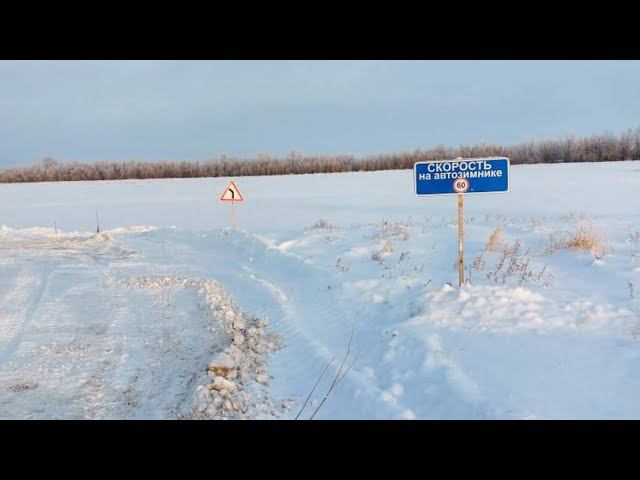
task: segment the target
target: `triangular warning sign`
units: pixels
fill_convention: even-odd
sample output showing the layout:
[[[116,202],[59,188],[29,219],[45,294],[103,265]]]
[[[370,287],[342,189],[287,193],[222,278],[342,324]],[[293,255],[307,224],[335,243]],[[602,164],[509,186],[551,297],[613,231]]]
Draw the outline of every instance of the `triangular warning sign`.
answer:
[[[233,180],[229,182],[229,183],[225,189],[220,199],[222,201],[240,202],[243,201],[243,197]]]

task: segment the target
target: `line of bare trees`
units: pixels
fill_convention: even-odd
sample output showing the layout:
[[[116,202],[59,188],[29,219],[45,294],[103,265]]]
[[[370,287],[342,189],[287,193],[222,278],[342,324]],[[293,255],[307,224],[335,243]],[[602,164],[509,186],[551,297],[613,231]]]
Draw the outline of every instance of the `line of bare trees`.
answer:
[[[568,135],[561,139],[532,141],[506,146],[484,143],[454,147],[439,146],[429,149],[418,149],[412,152],[373,155],[361,158],[345,155],[306,156],[293,152],[282,158],[261,155],[254,159],[231,158],[224,155],[218,158],[202,162],[190,160],[177,162],[167,161],[143,162],[132,161],[122,162],[110,162],[100,161],[92,163],[68,162],[63,163],[49,157],[32,166],[8,168],[0,170],[0,183],[131,179],[277,175],[411,169],[415,162],[445,159],[496,156],[507,156],[513,164],[619,161],[623,160],[640,159],[640,127],[616,135],[609,133],[583,138]]]

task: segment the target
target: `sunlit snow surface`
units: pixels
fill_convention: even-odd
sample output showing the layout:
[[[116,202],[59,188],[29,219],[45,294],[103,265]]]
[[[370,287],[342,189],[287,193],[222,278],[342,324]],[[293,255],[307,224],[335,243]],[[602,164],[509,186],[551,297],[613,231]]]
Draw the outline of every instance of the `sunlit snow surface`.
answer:
[[[191,418],[198,385],[208,382],[205,367],[227,341],[196,290],[168,285],[158,291],[131,287],[127,279],[165,277],[215,282],[238,310],[268,320],[270,333],[282,336],[284,348],[266,356],[269,381],[247,391],[266,400],[249,417],[294,418],[326,363],[336,357],[301,417],[309,417],[330,383],[354,330],[354,347],[361,352],[352,369],[318,412],[316,418],[640,418],[640,162],[512,166],[510,193],[467,196],[465,200],[465,252],[468,269],[469,285],[458,290],[455,265],[455,197],[415,198],[411,171],[241,178],[235,180],[246,201],[237,207],[239,230],[230,232],[231,207],[217,200],[228,178],[0,185],[0,337],[0,418]],[[549,237],[567,235],[586,223],[603,235],[605,255],[585,250],[549,250]],[[500,251],[481,253],[496,226],[503,227],[502,245],[520,243],[519,252],[500,265]],[[524,276],[517,262],[509,273],[510,259],[526,262]],[[97,211],[103,233],[94,235]]]

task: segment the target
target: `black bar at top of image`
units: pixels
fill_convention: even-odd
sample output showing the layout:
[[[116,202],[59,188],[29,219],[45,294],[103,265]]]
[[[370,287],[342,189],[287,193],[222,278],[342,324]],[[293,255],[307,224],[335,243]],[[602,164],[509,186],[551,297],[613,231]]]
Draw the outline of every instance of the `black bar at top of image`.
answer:
[[[640,43],[637,39],[636,16],[618,13],[612,19],[606,10],[591,20],[578,11],[563,16],[556,8],[551,12],[536,4],[529,6],[533,12],[513,13],[504,8],[491,10],[484,4],[471,7],[456,5],[457,14],[419,14],[410,10],[380,12],[373,18],[362,12],[352,15],[342,9],[336,13],[327,7],[298,19],[274,18],[263,16],[253,6],[241,15],[216,10],[216,15],[202,15],[192,12],[173,12],[165,18],[158,19],[159,12],[137,16],[132,12],[106,12],[87,21],[79,21],[69,18],[58,21],[45,15],[31,16],[29,26],[9,23],[0,34],[0,59],[42,59],[55,60],[78,59],[218,59],[268,60],[273,59],[378,59],[382,60],[405,59],[509,60],[522,59],[594,60],[611,59],[640,59]],[[505,18],[511,12],[517,18]]]

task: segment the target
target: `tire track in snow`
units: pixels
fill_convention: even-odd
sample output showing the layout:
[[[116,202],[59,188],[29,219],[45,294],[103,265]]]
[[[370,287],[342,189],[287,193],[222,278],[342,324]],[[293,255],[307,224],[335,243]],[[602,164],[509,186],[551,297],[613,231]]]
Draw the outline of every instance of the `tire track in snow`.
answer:
[[[251,254],[251,262],[242,269],[249,279],[257,283],[270,294],[281,314],[271,320],[271,324],[285,339],[285,352],[276,355],[273,372],[284,388],[286,384],[300,385],[302,389],[291,393],[303,398],[307,395],[319,373],[327,362],[336,357],[332,367],[324,379],[322,386],[331,379],[331,370],[336,370],[345,353],[354,322],[358,323],[362,320],[352,313],[356,310],[344,304],[335,292],[334,279],[325,273],[294,255],[270,247],[251,236],[237,235],[233,246],[228,244],[219,250],[226,251],[237,247]],[[406,410],[399,399],[392,403],[385,398],[384,391],[374,380],[359,373],[357,364],[332,396],[350,398],[336,403],[353,405],[350,412],[335,411],[330,416],[349,418],[363,416],[371,418],[383,413],[385,418],[398,417]],[[319,414],[332,409],[328,401]],[[319,395],[327,385],[319,387],[315,395]],[[357,348],[358,338],[358,327],[356,327],[355,342]]]
[[[242,236],[243,241],[251,255],[251,264],[242,268],[250,278],[267,290],[279,307],[282,315],[271,322],[284,337],[287,345],[286,364],[282,374],[298,379],[294,383],[306,382],[308,390],[294,393],[305,396],[325,364],[335,356],[334,367],[340,362],[345,351],[353,321],[352,312],[356,312],[356,343],[359,334],[378,337],[381,333],[378,327],[368,322],[361,305],[350,304],[339,295],[339,286],[331,274],[307,263],[300,257],[263,244],[261,250],[250,236]],[[392,359],[388,362],[383,358],[391,351],[371,352],[374,365],[384,364],[385,375],[368,377],[358,371],[364,362],[358,364],[332,396],[342,396],[340,404],[360,404],[347,413],[332,410],[329,402],[323,408],[331,417],[348,418],[361,415],[370,418],[413,418],[418,411],[421,417],[438,418],[444,405],[454,402],[462,417],[468,415],[474,418],[491,418],[494,412],[485,402],[479,385],[447,354],[441,344],[424,343],[421,348],[407,348],[406,342],[422,342],[407,336],[408,332],[398,324],[403,340],[399,344],[396,338],[390,344],[391,349],[399,358],[397,367]],[[406,365],[415,365],[416,374],[424,378],[426,396],[422,401],[415,391],[399,395],[392,393],[398,384],[392,373],[401,373]],[[415,354],[422,358],[403,358]],[[228,246],[220,247],[225,251],[235,247]],[[433,408],[423,408],[429,403]]]
[[[179,267],[181,274],[215,279],[229,292],[238,306],[246,312],[267,319],[272,332],[283,336],[285,347],[273,356],[270,367],[273,393],[278,396],[296,395],[301,405],[326,363],[335,357],[332,369],[337,369],[345,353],[354,322],[356,320],[355,343],[370,344],[366,338],[379,342],[380,330],[360,308],[343,295],[340,281],[330,274],[294,255],[269,246],[255,236],[241,232],[223,231],[216,235],[206,232],[180,231],[172,236],[172,255],[169,262]],[[403,398],[389,399],[389,394],[386,379],[368,375],[363,367],[370,361],[378,362],[377,351],[366,352],[321,410],[318,418],[407,418],[407,409]],[[160,269],[176,270],[167,261],[164,249],[166,240],[153,234],[143,239],[137,250],[146,252],[150,261],[157,261]],[[331,369],[325,376],[313,397],[319,399],[332,379]],[[290,413],[293,418],[297,412],[295,406]]]
[[[21,269],[14,282],[14,288],[0,299],[0,364],[4,363],[18,345],[21,337],[30,320],[39,306],[48,282],[49,274],[49,266],[43,264],[39,272],[34,269],[25,268]]]

